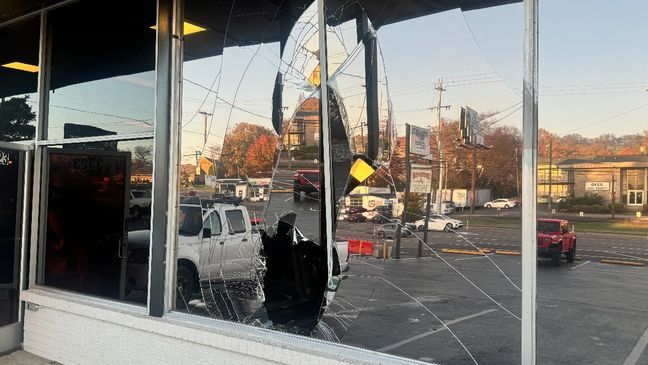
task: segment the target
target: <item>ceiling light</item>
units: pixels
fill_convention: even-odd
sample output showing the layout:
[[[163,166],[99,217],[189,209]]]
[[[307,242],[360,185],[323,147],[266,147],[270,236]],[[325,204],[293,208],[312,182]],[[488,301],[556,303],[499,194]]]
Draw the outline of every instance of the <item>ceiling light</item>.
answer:
[[[184,31],[184,35],[188,35],[199,32],[206,31],[207,29],[203,27],[190,23],[185,21],[183,24]],[[158,26],[154,25],[149,28],[156,30]]]
[[[39,71],[39,67],[38,66],[16,61],[17,62],[6,63],[8,64],[3,64],[2,67],[4,67],[23,71],[30,72],[34,73]]]

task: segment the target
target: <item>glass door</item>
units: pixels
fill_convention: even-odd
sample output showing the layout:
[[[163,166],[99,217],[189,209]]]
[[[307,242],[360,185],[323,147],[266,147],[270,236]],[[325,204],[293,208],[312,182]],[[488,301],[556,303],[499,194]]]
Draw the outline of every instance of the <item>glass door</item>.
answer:
[[[23,224],[23,204],[25,197],[25,173],[29,147],[25,145],[0,142],[0,296],[0,353],[19,347],[21,341],[22,331],[20,321],[20,312],[19,295],[21,288],[21,281],[23,277],[20,269],[23,245],[27,244],[26,230]]]

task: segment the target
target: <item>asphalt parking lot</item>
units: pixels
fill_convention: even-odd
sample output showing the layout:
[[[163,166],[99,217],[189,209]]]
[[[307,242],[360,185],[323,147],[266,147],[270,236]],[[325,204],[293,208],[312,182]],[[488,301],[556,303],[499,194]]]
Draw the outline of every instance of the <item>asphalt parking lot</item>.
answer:
[[[340,342],[441,364],[473,364],[471,356],[480,364],[518,364],[520,340],[520,293],[509,280],[520,287],[521,257],[494,255],[491,262],[483,257],[440,253],[443,260],[434,258],[383,260],[366,257],[353,257],[350,270],[325,317],[325,322],[334,328]],[[540,364],[648,364],[648,353],[644,351],[648,321],[648,271],[642,267],[615,266],[597,263],[585,265],[574,263],[557,268],[540,264],[538,272],[538,359]],[[451,332],[440,321],[444,322]]]
[[[423,237],[422,232],[414,232],[418,237],[402,238],[401,260],[356,256],[350,258],[351,268],[324,316],[324,324],[332,329],[334,341],[440,364],[518,364],[520,357],[520,298],[521,256],[496,255],[476,256],[442,253],[442,248],[520,250],[521,230],[483,227],[470,227],[454,233],[429,232],[429,241],[422,258],[416,258],[419,237]],[[542,364],[648,364],[648,271],[648,267],[632,267],[600,263],[600,259],[623,259],[638,262],[648,262],[648,236],[592,233],[577,230],[579,260],[569,265],[564,259],[560,267],[552,267],[547,263],[539,262],[537,275],[538,295],[537,322],[538,362]],[[339,222],[336,238],[372,240],[375,224]],[[310,204],[295,204],[288,199],[285,203],[311,210]]]

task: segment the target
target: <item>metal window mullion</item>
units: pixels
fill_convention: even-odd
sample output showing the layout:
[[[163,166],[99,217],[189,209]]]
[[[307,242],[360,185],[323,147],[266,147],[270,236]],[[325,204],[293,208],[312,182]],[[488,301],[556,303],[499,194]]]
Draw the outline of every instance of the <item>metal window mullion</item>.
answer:
[[[332,163],[331,138],[331,128],[328,113],[328,76],[327,53],[326,30],[326,13],[325,0],[318,0],[318,21],[320,72],[320,110],[322,135],[320,139],[323,149],[323,154],[322,158],[323,166],[323,180],[324,202],[323,206],[325,215],[325,229],[327,249],[328,278],[331,278],[332,270],[333,224],[333,219],[335,211],[335,207],[333,195],[334,189]]]
[[[171,68],[172,50],[172,37],[171,33],[172,25],[173,0],[158,0],[157,7],[156,58],[154,145],[153,174],[149,263],[148,284],[148,315],[159,317],[164,316],[165,306],[164,298],[166,269],[165,271],[167,228],[167,217],[169,198],[169,185],[170,149],[170,138],[172,126],[171,104],[172,98],[171,92],[172,86]]]
[[[522,312],[521,335],[521,365],[536,365],[536,353],[537,341],[536,332],[537,284],[536,280],[537,268],[536,227],[537,155],[538,127],[538,0],[524,0],[525,21],[524,34],[524,69],[523,92],[523,134],[522,179],[522,235],[521,239],[522,255]]]
[[[44,243],[42,239],[45,228],[44,220],[40,219],[42,215],[41,208],[41,200],[44,181],[42,182],[43,147],[37,145],[34,147],[33,160],[32,200],[30,225],[31,223],[30,240],[29,269],[28,287],[32,287],[43,274],[40,268],[43,264],[42,255],[44,250],[39,245],[40,240]],[[44,138],[47,125],[49,94],[50,46],[47,19],[48,11],[41,11],[40,16],[39,55],[39,69],[37,85],[37,91],[38,107],[34,138],[36,142]]]
[[[170,153],[170,161],[168,185],[169,192],[168,197],[167,236],[166,259],[165,302],[165,313],[175,309],[175,302],[177,274],[178,215],[179,205],[179,179],[181,164],[181,156],[182,106],[182,76],[183,54],[183,39],[182,35],[184,15],[184,0],[174,0],[173,27],[172,66],[172,80],[171,101],[172,118]]]
[[[137,133],[132,133],[120,135],[119,134],[111,135],[103,135],[87,137],[69,138],[57,139],[41,140],[35,141],[38,146],[60,145],[78,143],[104,142],[107,141],[125,141],[132,140],[149,139],[154,138],[154,132],[141,132]]]

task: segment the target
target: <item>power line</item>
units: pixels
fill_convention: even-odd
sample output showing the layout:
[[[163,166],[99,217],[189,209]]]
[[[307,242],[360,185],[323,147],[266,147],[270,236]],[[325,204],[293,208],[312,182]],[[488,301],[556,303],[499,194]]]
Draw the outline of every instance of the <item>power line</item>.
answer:
[[[585,128],[611,120],[615,119],[622,116],[626,115],[640,109],[644,108],[648,106],[648,103],[646,103],[620,113],[603,119],[574,129],[570,130],[566,132],[568,134],[581,129]]]

